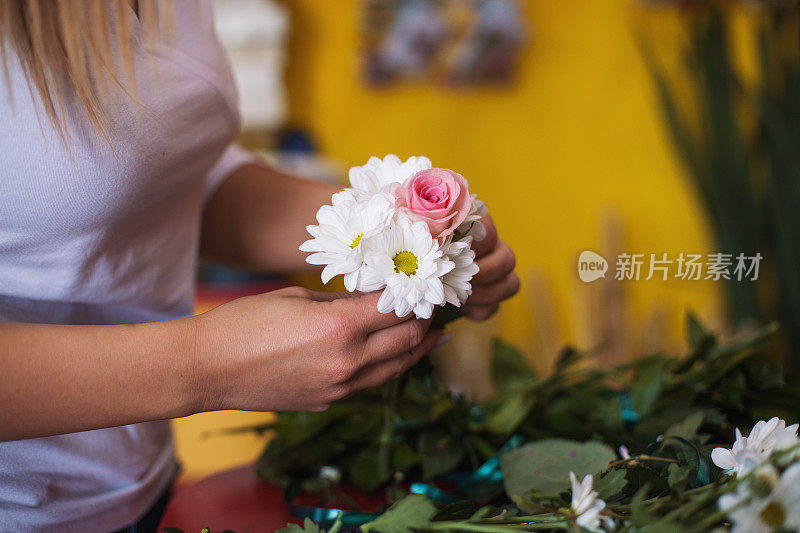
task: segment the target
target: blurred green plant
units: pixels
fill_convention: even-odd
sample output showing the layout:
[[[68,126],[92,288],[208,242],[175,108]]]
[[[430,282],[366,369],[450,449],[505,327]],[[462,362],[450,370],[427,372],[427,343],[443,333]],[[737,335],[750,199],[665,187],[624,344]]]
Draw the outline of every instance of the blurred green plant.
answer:
[[[763,341],[777,330],[774,324],[721,345],[691,314],[687,319],[687,336],[692,350],[682,358],[656,353],[614,367],[596,368],[589,363],[593,353],[564,349],[551,374],[541,378],[528,366],[526,357],[510,345],[495,341],[491,369],[495,395],[481,403],[470,403],[447,392],[427,359],[390,387],[366,390],[319,413],[285,412],[270,424],[236,430],[274,433],[257,465],[260,477],[289,489],[317,493],[319,504],[336,515],[339,507],[350,507],[357,512],[345,511],[318,524],[307,519],[303,526],[289,525],[283,532],[319,532],[321,524],[336,532],[362,524],[359,531],[459,531],[494,532],[520,530],[578,531],[571,501],[569,474],[594,475],[594,488],[607,505],[603,516],[614,520],[619,530],[708,532],[729,524],[729,517],[716,506],[721,495],[733,492],[744,478],[727,477],[710,459],[715,445],[730,446],[736,428],[750,429],[755,421],[776,416],[792,422],[800,419],[800,382],[784,375],[781,363],[766,359]],[[354,486],[366,492],[384,491],[392,506],[381,515],[350,524],[348,518],[365,516],[341,487]],[[425,482],[423,494],[407,494],[405,481]],[[794,453],[780,469],[798,461]]]
[[[437,377],[429,361],[425,360],[397,382],[399,402],[386,402],[384,388],[365,390],[321,413],[281,412],[274,422],[242,430],[274,433],[257,466],[260,477],[284,487],[295,486],[309,492],[325,493],[340,482],[371,493],[386,488],[390,501],[399,498],[403,480],[435,482],[448,474],[472,472],[497,455],[503,445],[513,436],[524,442],[561,439],[583,443],[591,441],[616,448],[624,444],[632,454],[651,453],[660,434],[661,453],[673,453],[699,434],[703,439],[682,452],[696,477],[700,462],[709,453],[700,444],[729,442],[735,427],[750,427],[754,420],[776,416],[789,420],[800,419],[800,388],[797,383],[787,383],[780,363],[766,361],[761,347],[763,339],[775,331],[774,325],[746,338],[721,345],[690,315],[686,329],[693,350],[683,359],[656,353],[613,368],[597,369],[588,364],[592,353],[565,349],[548,377],[537,377],[522,353],[502,341],[495,341],[491,372],[496,394],[487,401],[472,404],[449,393]],[[458,496],[482,502],[503,496],[503,480],[489,478],[464,489]],[[341,473],[335,482],[320,473],[333,466]],[[575,458],[584,453],[576,449]]]
[[[760,276],[756,283],[731,280],[726,283],[730,321],[735,328],[747,322],[777,320],[782,324],[782,337],[793,366],[800,367],[800,207],[800,38],[800,3],[775,0],[742,4],[720,1],[694,2],[682,8],[688,38],[681,52],[680,68],[670,71],[659,64],[652,52],[652,43],[645,42],[645,49],[670,135],[704,202],[721,252],[733,254],[763,255]],[[732,42],[733,26],[744,8],[751,23],[758,73],[751,83],[737,65],[736,48]]]

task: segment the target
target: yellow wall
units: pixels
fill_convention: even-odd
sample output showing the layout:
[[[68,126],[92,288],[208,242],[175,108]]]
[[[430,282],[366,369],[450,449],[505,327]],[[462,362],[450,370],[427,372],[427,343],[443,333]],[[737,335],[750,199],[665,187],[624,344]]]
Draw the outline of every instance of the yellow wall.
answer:
[[[509,89],[452,91],[430,85],[410,85],[375,91],[362,84],[358,75],[359,1],[293,0],[289,2],[295,22],[289,78],[293,120],[316,133],[323,151],[350,164],[361,164],[371,155],[394,152],[401,156],[427,154],[436,165],[457,169],[487,202],[505,238],[518,253],[521,274],[540,268],[550,284],[565,340],[578,340],[570,307],[576,279],[575,262],[581,250],[600,247],[600,222],[605,211],[619,211],[626,232],[625,245],[631,250],[648,253],[706,250],[710,244],[692,190],[672,154],[634,35],[639,30],[650,12],[638,2],[626,0],[574,1],[526,1],[524,5],[533,36],[522,63],[518,83]],[[685,306],[707,312],[713,288],[709,284],[641,282],[630,290],[631,305],[641,312],[656,302],[668,308],[670,329],[677,332]],[[506,337],[524,345],[528,342],[527,300],[522,296],[505,307],[502,331]],[[658,14],[658,29],[669,34],[675,22],[666,9]]]
[[[424,84],[372,91],[361,83],[358,72],[358,0],[294,0],[287,2],[294,20],[288,81],[294,123],[308,128],[316,135],[323,152],[351,164],[362,164],[371,154],[428,155],[436,165],[456,169],[469,179],[471,188],[487,201],[502,235],[516,251],[523,282],[530,281],[520,295],[506,305],[498,322],[502,336],[530,350],[538,333],[532,325],[531,308],[540,305],[541,292],[533,292],[535,275],[550,294],[554,307],[554,323],[545,334],[584,344],[593,337],[586,330],[597,315],[586,314],[586,289],[577,280],[575,263],[580,250],[591,249],[605,253],[602,225],[605,213],[618,213],[624,233],[623,248],[645,253],[709,251],[711,244],[689,181],[681,173],[660,123],[658,108],[634,36],[634,29],[643,29],[646,7],[628,0],[526,1],[526,15],[533,34],[520,69],[518,82],[510,89],[452,91]],[[633,332],[639,332],[654,309],[663,318],[670,347],[680,338],[684,312],[688,307],[709,318],[717,314],[712,283],[643,281],[626,285]],[[199,442],[195,436],[206,426],[224,427],[242,423],[244,414],[215,414],[198,416],[177,424],[178,446],[190,476],[254,459],[263,442],[248,436],[214,438]],[[675,21],[661,13],[656,29],[673,36]],[[534,362],[544,367],[553,353],[536,353]],[[247,420],[266,416],[249,414]]]

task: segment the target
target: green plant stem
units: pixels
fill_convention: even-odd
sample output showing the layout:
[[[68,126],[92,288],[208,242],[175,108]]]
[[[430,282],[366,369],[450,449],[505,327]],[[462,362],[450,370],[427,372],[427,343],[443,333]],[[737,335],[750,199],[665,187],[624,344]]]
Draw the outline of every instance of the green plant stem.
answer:
[[[342,526],[342,525],[341,512],[332,526],[328,531],[328,533],[338,533]]]
[[[542,521],[549,519],[553,521],[563,521],[564,519],[563,515],[556,513],[546,513],[547,514],[505,517],[497,517],[485,518],[483,522],[502,523],[528,523],[534,521],[537,519],[543,519]]]
[[[384,392],[383,421],[381,432],[378,439],[379,449],[378,461],[382,472],[387,472],[390,477],[394,476],[392,460],[394,433],[394,421],[399,403],[400,385],[400,380],[396,379],[385,385]]]
[[[562,520],[557,522],[537,522],[493,524],[450,521],[434,522],[425,527],[425,531],[464,531],[484,533],[501,533],[505,531],[513,530],[530,531],[552,529],[559,529],[566,530],[570,527],[567,521]]]
[[[676,459],[645,455],[637,455],[629,458],[616,461],[611,463],[602,471],[597,475],[601,476],[609,472],[613,467],[620,466],[638,461],[650,461],[674,463],[678,464],[680,461]]]
[[[714,483],[706,485],[693,489],[687,490],[682,494],[691,496],[715,488],[720,488]],[[656,496],[643,501],[643,504],[648,505],[654,505],[663,503],[666,497],[662,496]],[[616,510],[629,510],[631,506],[630,504],[614,504],[607,507]]]

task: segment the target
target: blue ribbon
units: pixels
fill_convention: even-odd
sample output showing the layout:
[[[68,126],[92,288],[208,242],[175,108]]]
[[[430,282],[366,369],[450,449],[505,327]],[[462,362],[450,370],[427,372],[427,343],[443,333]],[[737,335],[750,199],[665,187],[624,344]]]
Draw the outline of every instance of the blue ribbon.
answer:
[[[503,481],[503,473],[500,467],[500,456],[522,444],[524,438],[520,435],[514,435],[499,449],[498,453],[489,459],[473,472],[467,473],[463,472],[451,474],[441,477],[445,480],[455,482],[457,486],[455,493],[462,494],[471,487],[479,483],[491,483]],[[436,487],[423,483],[414,483],[410,488],[410,492],[422,494],[437,502],[444,503],[453,503],[460,499]]]
[[[640,417],[634,406],[631,394],[627,391],[623,391],[618,394],[618,400],[620,411],[620,415],[623,422],[627,425],[632,425],[638,423],[640,419]]]
[[[422,483],[412,483],[409,490],[412,493],[421,494],[436,502],[444,504],[450,504],[459,501],[459,499],[443,490],[428,484]]]
[[[359,526],[377,518],[378,514],[332,508],[326,508],[295,504],[292,502],[298,490],[296,486],[289,486],[284,495],[285,499],[292,515],[298,518],[309,518],[324,527],[330,526],[340,517],[343,526]],[[503,480],[503,475],[500,465],[500,455],[505,453],[521,445],[523,441],[522,435],[514,435],[499,449],[498,453],[489,459],[473,472],[467,473],[463,472],[442,476],[443,480],[455,482],[457,486],[456,493],[461,495],[470,487],[479,483],[498,482]],[[421,494],[438,503],[449,504],[457,502],[459,498],[441,489],[425,483],[412,483],[409,490],[412,493]]]
[[[373,520],[379,516],[378,514],[332,508],[317,507],[297,504],[292,503],[297,491],[297,487],[291,486],[284,492],[284,497],[291,514],[298,518],[309,518],[326,528],[332,525],[337,519],[341,518],[342,525],[347,526],[359,526]]]

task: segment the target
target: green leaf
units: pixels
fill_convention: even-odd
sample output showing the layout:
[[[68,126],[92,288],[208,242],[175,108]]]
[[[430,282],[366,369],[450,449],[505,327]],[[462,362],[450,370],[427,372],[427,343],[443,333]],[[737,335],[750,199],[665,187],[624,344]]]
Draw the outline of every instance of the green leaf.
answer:
[[[673,463],[669,465],[668,470],[667,482],[671,488],[679,487],[683,488],[689,485],[693,467]]]
[[[669,488],[667,481],[659,472],[647,466],[641,465],[637,466],[630,466],[625,470],[628,483],[625,491],[629,493],[634,491],[638,494],[641,490],[641,488],[646,486],[652,495],[661,494]]]
[[[524,354],[511,345],[495,338],[493,345],[491,370],[492,382],[497,392],[501,394],[511,395],[530,390],[536,386],[537,379]]]
[[[656,403],[665,385],[665,376],[667,372],[668,360],[661,356],[654,356],[643,361],[631,389],[631,397],[639,416],[643,418],[649,414]]]
[[[590,354],[586,352],[580,352],[571,346],[564,346],[559,353],[555,362],[555,372],[562,372],[584,359]]]
[[[431,405],[429,415],[431,421],[436,421],[453,410],[455,405],[450,397],[444,396],[434,401]]]
[[[433,317],[430,328],[435,329],[443,329],[449,323],[462,317],[463,315],[462,309],[449,303],[441,307],[436,308]]]
[[[436,511],[434,504],[424,496],[419,494],[410,494],[390,507],[386,512],[376,519],[361,526],[361,531],[366,532],[373,531],[383,533],[407,533],[414,530],[423,528],[429,524]]]
[[[694,314],[688,311],[686,318],[686,332],[688,340],[693,347],[696,347],[702,344],[710,336]]]
[[[555,494],[570,488],[569,473],[574,472],[579,478],[600,471],[616,458],[614,451],[607,445],[592,441],[584,443],[562,439],[548,439],[524,445],[501,456],[501,464],[506,492],[514,501],[518,501],[531,490],[548,494]]]
[[[464,451],[460,443],[456,441],[449,435],[441,431],[434,429],[421,433],[418,439],[417,446],[418,451],[422,458],[423,476],[429,479],[444,473],[450,472],[458,466],[462,461],[464,457]]]
[[[595,478],[594,484],[594,488],[598,493],[599,497],[604,500],[608,500],[622,491],[627,484],[626,473],[624,469],[613,469],[601,477]]]
[[[445,506],[438,510],[432,519],[433,521],[456,520],[469,519],[475,512],[475,504],[469,501],[459,501]]]
[[[362,450],[356,457],[353,462],[350,469],[350,475],[353,482],[361,489],[367,492],[373,492],[390,480],[391,473],[387,471],[381,461],[378,460],[378,452],[377,448],[373,446]]]
[[[296,524],[288,524],[283,528],[277,531],[277,533],[299,533],[303,532],[310,533],[319,533],[322,531],[316,523],[309,518],[305,518],[303,527]]]
[[[705,415],[702,411],[695,411],[687,416],[684,420],[670,426],[663,434],[664,438],[669,437],[679,437],[688,440],[694,439],[697,435],[698,430],[704,419]]]
[[[395,472],[403,472],[407,470],[412,466],[420,461],[424,457],[416,452],[409,445],[404,442],[400,442],[395,445],[393,452],[392,465]]]
[[[486,429],[491,432],[496,434],[505,435],[512,433],[527,416],[534,403],[534,399],[527,395],[514,395],[503,401],[499,408],[486,420],[485,425]]]

